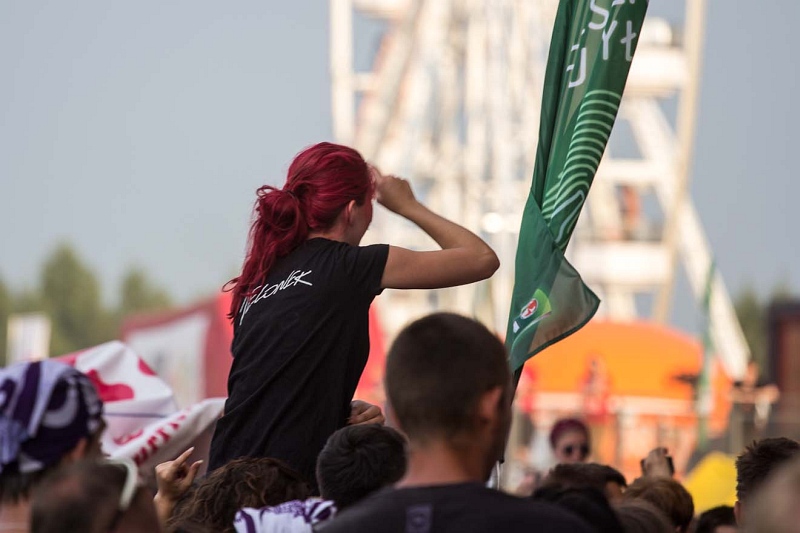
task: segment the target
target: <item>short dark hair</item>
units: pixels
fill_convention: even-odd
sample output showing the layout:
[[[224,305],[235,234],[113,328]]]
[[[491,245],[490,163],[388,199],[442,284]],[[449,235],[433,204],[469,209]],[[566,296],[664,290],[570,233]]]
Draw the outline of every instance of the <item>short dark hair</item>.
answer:
[[[98,529],[96,525],[107,522],[109,526],[113,523],[118,507],[119,500],[126,478],[126,472],[118,466],[101,461],[86,460],[77,462],[54,471],[33,490],[31,508],[31,533],[53,533],[67,531],[94,531]]]
[[[557,486],[565,488],[577,488],[592,487],[601,491],[605,491],[606,484],[610,482],[616,483],[623,487],[628,486],[625,477],[617,470],[610,466],[596,463],[575,463],[571,464],[557,464],[545,478],[542,486]]]
[[[191,523],[198,523],[210,526],[213,530],[223,532],[234,532],[233,522],[237,511],[245,507],[258,508],[277,505],[291,500],[308,498],[311,494],[311,489],[301,475],[279,460],[272,458],[241,458],[232,461],[214,471],[198,483],[190,496],[175,509],[168,522],[168,530]]]
[[[394,429],[377,424],[346,426],[332,434],[318,457],[317,464],[317,479],[322,498],[334,501],[339,510],[350,506],[376,490],[401,480],[406,468],[405,438]]]
[[[795,456],[800,449],[800,445],[797,441],[783,437],[767,438],[754,442],[743,451],[736,459],[737,482],[736,487],[737,500],[743,501],[756,489],[763,483],[775,468],[787,462]]]
[[[724,526],[737,526],[733,507],[724,505],[710,509],[699,515],[695,528],[694,533],[715,533],[717,527]]]
[[[682,531],[687,531],[694,515],[694,505],[692,497],[686,489],[678,482],[671,478],[645,476],[637,479],[629,486],[624,494],[625,499],[641,499],[649,502],[665,513],[675,527]]]
[[[433,438],[452,439],[457,436],[469,434],[474,430],[475,414],[481,396],[495,387],[503,387],[505,394],[510,394],[510,374],[504,347],[500,340],[483,325],[475,320],[451,313],[435,313],[413,322],[400,332],[388,353],[385,380],[387,395],[391,408],[401,428],[412,441]]]

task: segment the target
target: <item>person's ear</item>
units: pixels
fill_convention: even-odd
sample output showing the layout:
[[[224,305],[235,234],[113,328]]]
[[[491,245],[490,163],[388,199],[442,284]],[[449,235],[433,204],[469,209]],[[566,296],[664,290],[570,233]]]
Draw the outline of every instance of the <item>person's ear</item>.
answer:
[[[734,505],[734,514],[736,522],[739,527],[742,527],[742,513],[741,506],[742,508],[741,502],[737,500]]]
[[[355,200],[350,200],[345,207],[345,220],[348,226],[352,224],[354,219],[354,212],[357,207],[357,204]]]
[[[481,425],[484,425],[496,420],[501,412],[503,411],[500,404],[503,400],[503,387],[497,386],[489,390],[482,395],[479,401],[478,410],[478,414]]]

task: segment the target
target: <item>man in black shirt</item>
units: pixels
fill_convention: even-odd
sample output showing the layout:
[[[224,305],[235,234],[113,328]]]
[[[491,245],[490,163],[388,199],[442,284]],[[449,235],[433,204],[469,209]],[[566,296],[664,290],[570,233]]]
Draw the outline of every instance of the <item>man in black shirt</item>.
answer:
[[[404,329],[397,337],[388,355],[386,373],[387,415],[391,423],[406,433],[409,441],[407,473],[394,488],[386,489],[364,499],[318,530],[327,533],[392,532],[403,533],[538,532],[591,532],[590,528],[578,518],[559,508],[514,497],[485,487],[485,482],[504,449],[510,426],[512,390],[504,346],[487,328],[473,320],[449,313],[439,313],[420,319]]]

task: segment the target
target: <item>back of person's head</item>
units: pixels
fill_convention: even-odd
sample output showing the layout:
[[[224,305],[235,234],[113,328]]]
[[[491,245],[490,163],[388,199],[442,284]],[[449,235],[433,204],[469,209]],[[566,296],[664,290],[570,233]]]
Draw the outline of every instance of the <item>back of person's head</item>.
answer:
[[[102,417],[103,405],[93,384],[87,376],[70,366],[55,360],[45,360],[17,364],[0,369],[0,390],[2,394],[0,411],[0,505],[29,499],[31,490],[52,470],[68,458],[72,460],[101,455],[100,439],[104,424]]]
[[[622,527],[621,530],[624,533],[675,533],[675,528],[670,522],[668,518],[660,509],[648,502],[643,500],[625,500],[614,506],[615,510]]]
[[[171,532],[178,524],[198,523],[209,525],[217,531],[232,532],[234,518],[237,511],[244,507],[258,508],[277,505],[290,500],[309,498],[311,492],[310,487],[300,475],[284,463],[276,459],[268,458],[242,458],[230,462],[214,471],[196,485],[188,499],[176,508],[169,520],[168,527]]]
[[[718,530],[717,528],[723,528],[727,526],[736,529],[736,521],[733,507],[723,505],[708,510],[699,515],[696,522],[694,533],[724,533]],[[731,529],[723,532],[728,533]]]
[[[304,149],[295,157],[289,168],[286,183],[282,189],[267,185],[258,188],[253,221],[250,232],[247,254],[241,274],[225,286],[233,289],[233,298],[230,313],[231,318],[237,313],[244,299],[261,283],[278,258],[288,254],[307,239],[310,232],[329,229],[349,202],[354,201],[359,205],[371,201],[374,185],[367,163],[357,151],[345,146],[323,142]]]
[[[618,533],[621,529],[620,522],[608,502],[602,491],[594,487],[570,488],[564,488],[553,486],[546,486],[535,490],[532,499],[536,501],[549,502],[569,511],[582,519],[598,533]]]
[[[755,533],[795,533],[800,532],[800,456],[783,464],[772,472],[767,479],[763,482],[748,496],[744,506],[745,511],[743,515],[737,516],[738,522],[744,531]]]
[[[551,486],[565,488],[582,488],[591,487],[604,493],[609,500],[614,499],[622,494],[622,490],[628,485],[625,478],[619,471],[610,466],[596,463],[567,463],[557,465],[548,473],[541,486]]]
[[[138,484],[138,473],[132,461],[85,460],[70,464],[51,473],[33,492],[31,507],[31,533],[88,533],[156,531],[160,529],[151,494]]]
[[[645,476],[637,479],[628,487],[624,495],[626,500],[639,499],[647,501],[661,510],[670,520],[673,525],[681,532],[687,531],[694,515],[694,502],[688,491],[678,482],[672,478],[660,477],[649,477]]]
[[[748,496],[760,486],[776,468],[790,461],[800,450],[800,444],[796,441],[782,437],[776,438],[767,438],[754,442],[743,451],[736,459],[737,482],[736,489],[737,499],[741,502],[747,501]]]
[[[322,497],[335,502],[338,509],[343,509],[355,503],[376,490],[399,481],[404,474],[406,469],[405,438],[394,429],[377,424],[362,425],[348,426],[337,431],[330,436],[317,461],[317,479]]]
[[[491,464],[498,459],[504,445],[510,421],[510,373],[503,344],[484,326],[475,320],[451,313],[436,313],[417,320],[404,328],[396,338],[387,356],[385,382],[389,407],[387,412],[394,417],[413,445],[433,441],[446,441],[452,444],[470,444],[483,421],[480,414],[481,404],[493,395],[496,399],[495,428],[497,440],[487,452]]]

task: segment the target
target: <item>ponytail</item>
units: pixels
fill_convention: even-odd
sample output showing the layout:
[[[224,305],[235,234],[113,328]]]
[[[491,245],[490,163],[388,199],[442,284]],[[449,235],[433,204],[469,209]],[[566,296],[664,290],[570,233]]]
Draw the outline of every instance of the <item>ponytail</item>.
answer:
[[[252,296],[265,279],[277,259],[289,254],[306,240],[310,232],[327,229],[332,226],[341,211],[353,199],[359,204],[372,197],[374,185],[371,180],[367,164],[358,152],[351,148],[330,143],[319,143],[298,154],[290,166],[286,184],[282,189],[266,185],[259,188],[254,209],[254,219],[249,234],[247,252],[241,274],[227,283],[222,290],[233,292],[232,303],[228,317],[233,320],[247,297]]]

